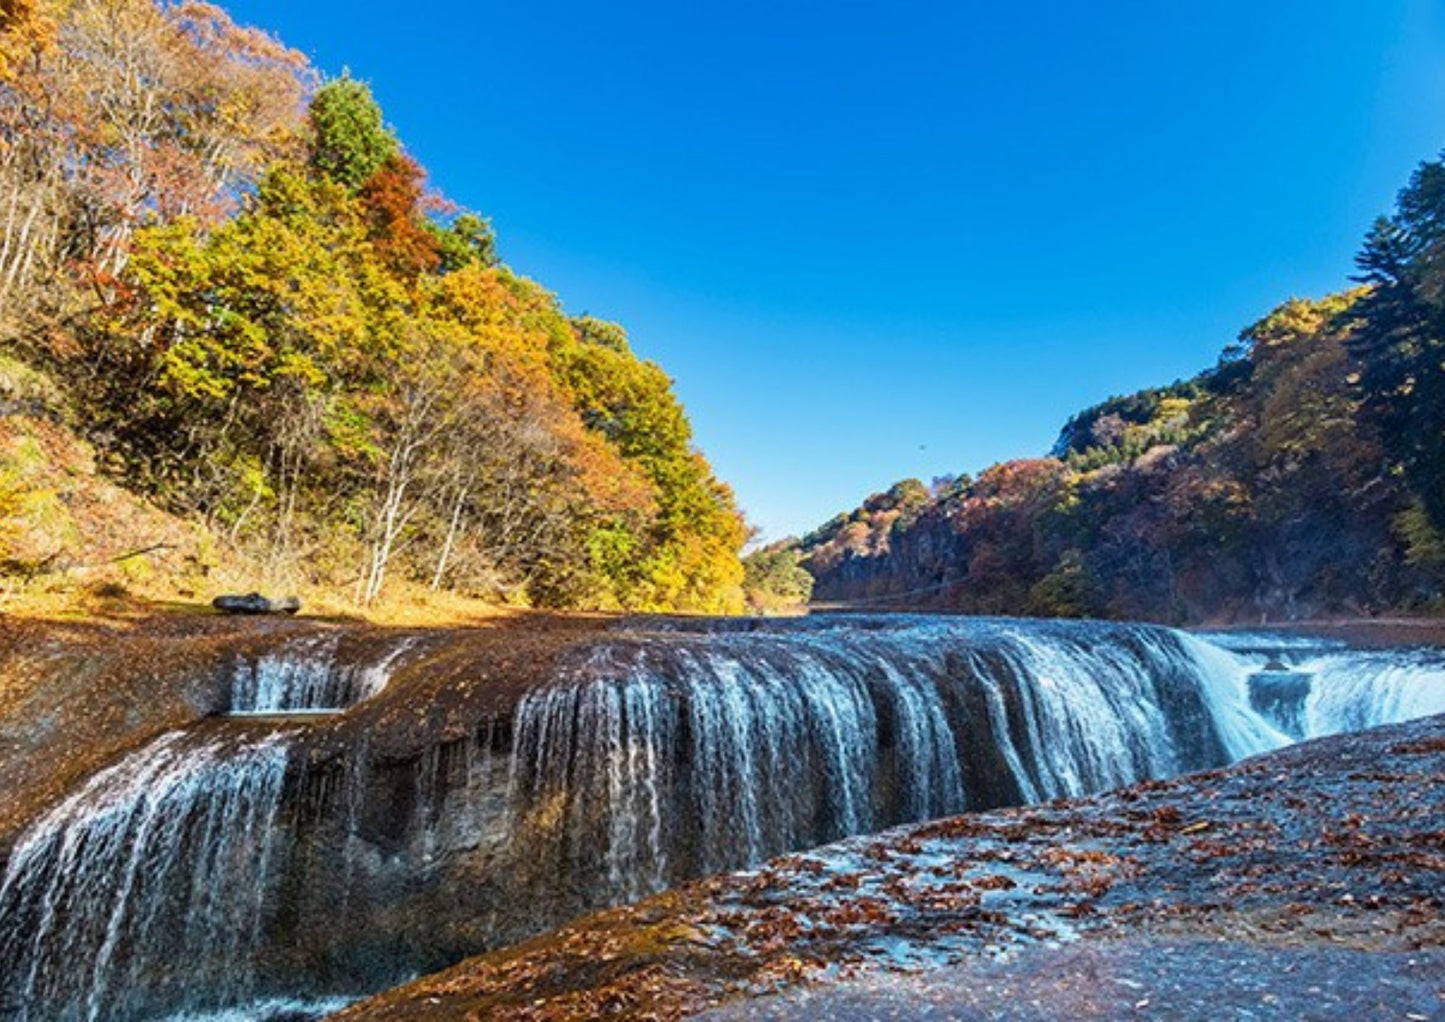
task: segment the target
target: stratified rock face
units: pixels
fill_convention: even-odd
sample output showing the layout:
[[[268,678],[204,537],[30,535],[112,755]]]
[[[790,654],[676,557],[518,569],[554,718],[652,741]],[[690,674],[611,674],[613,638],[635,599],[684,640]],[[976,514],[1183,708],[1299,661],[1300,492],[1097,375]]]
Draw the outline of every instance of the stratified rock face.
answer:
[[[0,969],[19,1017],[138,1018],[282,998],[316,1000],[357,995],[547,929],[591,909],[633,900],[696,877],[896,824],[1086,792],[1223,764],[1288,740],[1250,705],[1248,677],[1256,662],[1180,633],[1146,626],[925,618],[842,618],[790,623],[653,621],[541,644],[511,633],[282,632],[267,644],[217,652],[218,706],[231,716],[160,736],[86,782],[21,835],[6,867],[0,929]],[[250,935],[229,941],[206,938],[218,926]],[[175,934],[196,936],[196,950],[175,942]]]
[[[760,869],[718,877],[587,918],[519,946],[477,958],[354,1006],[337,1017],[348,1022],[523,1018],[537,1022],[613,1017],[742,1019],[1015,1018],[1126,1018],[1142,1012],[1169,1019],[1437,1017],[1445,967],[1445,718],[1439,718],[1296,745],[1229,768],[1081,799],[954,818],[843,842],[771,861]]]

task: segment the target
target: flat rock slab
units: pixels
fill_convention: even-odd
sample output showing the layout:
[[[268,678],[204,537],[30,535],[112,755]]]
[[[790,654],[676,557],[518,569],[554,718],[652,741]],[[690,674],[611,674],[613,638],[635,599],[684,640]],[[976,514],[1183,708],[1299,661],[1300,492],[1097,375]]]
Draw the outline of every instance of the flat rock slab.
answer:
[[[1055,1022],[1062,1019],[1165,1019],[1187,1022],[1330,1020],[1426,1020],[1445,1016],[1445,951],[1373,952],[1342,948],[1266,947],[1232,941],[1120,941],[1087,942],[1059,948],[1035,948],[1008,959],[933,969],[913,974],[886,973],[833,984],[819,985],[721,1007],[699,1015],[710,1022],[785,1022],[826,1019],[836,1022],[880,1022],[894,1019],[936,1022],[1008,1018],[1026,1022]]]

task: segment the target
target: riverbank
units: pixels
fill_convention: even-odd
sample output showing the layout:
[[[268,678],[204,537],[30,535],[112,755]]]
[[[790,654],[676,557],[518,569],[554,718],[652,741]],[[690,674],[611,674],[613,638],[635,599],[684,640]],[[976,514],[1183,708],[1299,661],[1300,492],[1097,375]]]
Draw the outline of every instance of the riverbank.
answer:
[[[1418,645],[1445,645],[1445,617],[1383,617],[1379,618],[1352,618],[1270,623],[1257,626],[1238,625],[1214,630],[1223,631],[1270,631],[1340,640],[1360,648],[1387,648]]]
[[[1258,1017],[1431,1018],[1445,1010],[1445,921],[1445,717],[1296,745],[1222,770],[1143,784],[1101,796],[931,822],[777,859],[759,869],[690,884],[627,908],[597,914],[520,946],[486,955],[354,1006],[336,1017],[347,1022],[397,1022],[436,1018],[556,1020],[601,1017],[676,1019],[714,1009],[716,1018],[1038,1017],[1117,1017],[1134,1013],[1206,1020],[1234,1005]]]

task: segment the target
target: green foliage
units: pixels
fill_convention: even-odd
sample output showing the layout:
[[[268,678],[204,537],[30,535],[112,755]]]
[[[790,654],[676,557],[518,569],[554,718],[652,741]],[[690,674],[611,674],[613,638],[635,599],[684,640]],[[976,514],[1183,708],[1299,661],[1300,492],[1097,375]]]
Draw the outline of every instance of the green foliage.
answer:
[[[368,86],[344,73],[341,78],[331,80],[317,90],[310,107],[310,122],[314,137],[310,163],[316,170],[352,190],[357,189],[399,151],[399,142],[383,121],[382,113]]]
[[[1445,569],[1445,534],[1436,527],[1420,505],[1416,504],[1403,511],[1395,518],[1394,525],[1405,546],[1406,558],[1412,564],[1431,569]]]
[[[1360,365],[1359,383],[1369,421],[1377,427],[1388,455],[1403,471],[1435,527],[1445,529],[1445,162],[1423,163],[1399,196],[1394,214],[1375,223],[1357,260],[1368,290],[1355,311],[1359,320],[1350,346]]]
[[[1084,556],[1078,550],[1066,550],[1053,570],[1033,585],[1029,593],[1029,612],[1040,616],[1055,617],[1084,617],[1088,613],[1089,603]]]
[[[731,491],[716,480],[705,460],[692,447],[690,426],[665,373],[656,364],[635,358],[622,328],[587,316],[572,321],[569,335],[553,343],[553,361],[586,425],[606,439],[628,463],[636,465],[653,487],[657,510],[629,557],[611,557],[597,566],[615,580],[626,605],[645,610],[671,607],[702,611],[737,611],[742,603],[742,569],[736,558],[745,534]]]
[[[1199,378],[1176,382],[1167,387],[1146,390],[1130,395],[1113,397],[1072,417],[1061,431],[1052,453],[1057,458],[1087,458],[1092,455],[1093,466],[1136,457],[1152,441],[1170,442],[1166,437],[1169,430],[1178,426],[1181,413],[1186,412],[1190,405],[1208,392],[1211,374],[1205,374]]]
[[[634,356],[620,327],[592,319],[569,320],[553,295],[499,265],[488,222],[468,212],[438,224],[422,168],[401,153],[366,85],[344,76],[319,88],[311,104],[309,148],[272,161],[231,217],[161,215],[134,232],[112,295],[96,312],[78,319],[54,374],[65,405],[87,409],[86,426],[110,470],[172,511],[199,515],[219,534],[255,553],[275,577],[352,590],[363,605],[377,599],[394,577],[510,602],[611,608],[729,612],[741,610],[743,524],[731,494],[692,445],[690,424],[662,369]],[[0,385],[17,395],[39,376],[0,364]]]
[[[15,541],[21,536],[23,528],[20,518],[26,506],[26,490],[20,473],[14,465],[0,463],[0,562],[12,560]]]
[[[787,539],[762,548],[744,558],[744,588],[749,605],[753,610],[764,613],[803,607],[810,601],[813,587],[813,577],[802,565],[804,555],[795,539]]]
[[[435,238],[440,257],[440,269],[444,272],[453,272],[473,265],[487,267],[496,265],[495,238],[489,223],[473,213],[462,213],[445,226],[429,223],[428,228]]]

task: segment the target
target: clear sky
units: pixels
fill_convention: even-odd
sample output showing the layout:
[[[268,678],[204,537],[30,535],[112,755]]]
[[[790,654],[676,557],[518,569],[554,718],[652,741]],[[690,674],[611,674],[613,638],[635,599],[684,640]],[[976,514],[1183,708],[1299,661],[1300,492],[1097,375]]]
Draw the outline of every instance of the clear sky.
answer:
[[[222,0],[239,20],[271,29],[331,74],[345,67],[370,82],[402,139],[449,197],[492,218],[506,262],[558,292],[567,308],[622,321],[640,352],[666,366],[691,414],[699,443],[769,538],[806,530],[900,478],[976,471],[997,460],[1044,453],[1069,413],[1111,395],[1189,375],[1210,364],[1239,330],[1286,296],[1320,294],[1345,284],[1360,237],[1419,162],[1445,147],[1445,4],[1437,0],[1020,0],[908,2],[433,0],[408,6],[337,0]]]

